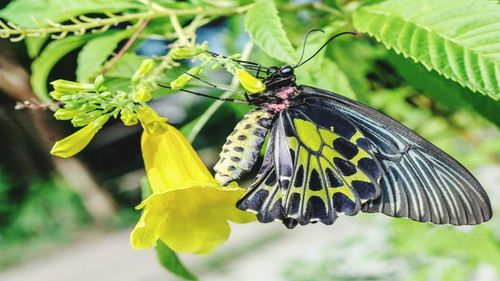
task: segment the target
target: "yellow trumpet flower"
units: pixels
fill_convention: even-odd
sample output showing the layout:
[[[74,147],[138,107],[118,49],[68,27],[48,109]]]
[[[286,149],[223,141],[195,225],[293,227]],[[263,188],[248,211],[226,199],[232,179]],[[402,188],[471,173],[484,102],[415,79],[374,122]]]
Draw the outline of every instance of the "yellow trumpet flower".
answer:
[[[177,129],[166,123],[166,119],[159,116],[151,109],[144,107],[137,111],[138,117],[144,128],[141,143],[142,151],[148,180],[153,194],[147,198],[136,208],[144,210],[141,217],[131,234],[131,244],[134,249],[141,249],[154,247],[159,239],[176,252],[184,252],[204,255],[211,252],[229,237],[230,229],[228,222],[245,223],[255,220],[255,215],[237,209],[234,204],[243,194],[243,189],[236,187],[223,187],[215,180],[196,153],[187,139]]]

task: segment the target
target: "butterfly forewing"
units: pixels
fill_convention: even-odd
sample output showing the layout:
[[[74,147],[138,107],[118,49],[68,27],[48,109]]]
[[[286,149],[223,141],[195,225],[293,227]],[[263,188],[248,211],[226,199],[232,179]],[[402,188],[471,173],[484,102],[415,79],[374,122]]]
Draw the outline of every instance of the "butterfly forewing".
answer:
[[[368,201],[363,204],[362,210],[366,212],[379,212],[390,216],[410,218],[417,221],[443,224],[464,225],[481,223],[490,219],[492,214],[491,207],[487,195],[477,180],[461,165],[445,153],[407,128],[390,118],[366,106],[338,95],[322,90],[310,87],[302,86],[301,90],[304,95],[308,96],[306,103],[316,103],[320,102],[341,113],[354,123],[369,141],[374,149],[375,155],[383,170],[383,175],[380,183],[381,195],[377,199]]]

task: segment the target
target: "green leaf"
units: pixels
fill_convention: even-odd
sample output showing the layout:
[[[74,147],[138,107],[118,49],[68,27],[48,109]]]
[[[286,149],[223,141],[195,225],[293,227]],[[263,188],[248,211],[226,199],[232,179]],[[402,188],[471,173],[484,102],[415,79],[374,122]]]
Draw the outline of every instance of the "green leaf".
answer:
[[[93,80],[99,72],[104,62],[106,62],[108,58],[120,42],[131,35],[131,30],[127,30],[120,32],[116,32],[98,37],[89,41],[78,55],[78,63],[76,72],[77,80],[80,81],[84,81]]]
[[[287,37],[280,18],[274,1],[259,1],[247,12],[245,23],[245,27],[251,38],[258,46],[270,56],[286,63],[293,65],[298,61],[298,57],[291,43]]]
[[[368,74],[373,71],[374,67],[375,61],[381,58],[388,52],[383,46],[379,45],[374,46],[365,40],[346,40],[350,38],[339,39],[335,42],[335,46],[331,48],[329,54],[332,58],[347,76],[356,95],[357,100],[366,104],[370,104],[370,97],[373,93],[372,86],[367,78]]]
[[[431,0],[389,0],[373,5],[363,6],[354,13],[353,18],[354,25],[359,31],[368,33],[383,43],[388,47],[422,64],[428,69],[432,69],[449,79],[456,81],[474,91],[478,91],[496,100],[500,99],[500,6],[493,1],[487,0],[443,0],[439,1]]]
[[[130,0],[87,0],[83,1],[65,0],[19,0],[13,1],[0,11],[0,17],[26,28],[36,28],[41,25],[45,26],[47,19],[56,22],[60,22],[79,15],[91,13],[101,13],[104,11],[115,12],[119,12],[131,9],[138,9],[145,6],[138,1]]]
[[[303,84],[320,88],[334,92],[345,96],[354,99],[356,96],[345,73],[342,71],[334,61],[325,58],[321,64],[307,64],[297,69],[296,74],[299,80]]]
[[[120,60],[113,66],[106,76],[118,78],[124,78],[129,80],[134,74],[139,67],[142,62],[143,58],[139,56],[134,53],[129,53],[124,54]]]
[[[406,59],[392,52],[388,55],[388,59],[395,68],[398,73],[411,85],[446,107],[454,109],[458,109],[465,108],[473,111],[500,127],[500,101],[495,101],[485,96],[474,94],[470,89],[462,87],[457,83],[446,79],[434,71],[429,71],[422,66]]]
[[[95,37],[97,35],[91,34],[78,37],[69,37],[59,40],[51,42],[43,51],[39,57],[33,61],[31,68],[32,72],[31,81],[32,86],[35,93],[42,101],[49,101],[53,100],[47,95],[47,79],[51,70],[58,61],[67,54]]]
[[[189,272],[186,268],[181,262],[174,251],[171,249],[161,241],[159,240],[156,247],[157,255],[158,259],[162,266],[172,273],[187,280],[198,280],[191,272]]]
[[[27,37],[29,38],[25,38],[25,41],[28,54],[30,58],[34,58],[39,55],[40,51],[47,39],[47,37],[37,38],[39,37]]]

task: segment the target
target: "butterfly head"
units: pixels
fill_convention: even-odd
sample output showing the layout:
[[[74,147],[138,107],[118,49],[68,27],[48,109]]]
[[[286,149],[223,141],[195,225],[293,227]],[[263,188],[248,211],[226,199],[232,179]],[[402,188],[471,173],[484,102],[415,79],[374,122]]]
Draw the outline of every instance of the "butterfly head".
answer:
[[[289,86],[295,86],[296,77],[295,76],[293,66],[285,65],[281,67],[276,67],[270,68],[268,76],[263,82],[265,83],[267,89],[273,90]]]

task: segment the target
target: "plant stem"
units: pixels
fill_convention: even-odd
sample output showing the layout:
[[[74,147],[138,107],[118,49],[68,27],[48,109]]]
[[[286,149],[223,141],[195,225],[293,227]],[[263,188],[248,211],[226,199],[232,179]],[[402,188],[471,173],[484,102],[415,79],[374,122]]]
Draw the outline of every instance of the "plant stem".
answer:
[[[7,23],[0,21],[0,37],[5,38],[11,38],[12,41],[19,41],[27,37],[44,37],[51,34],[56,34],[57,39],[61,39],[71,32],[76,35],[80,35],[89,30],[104,31],[113,26],[127,22],[132,22],[140,20],[150,20],[165,17],[192,16],[220,16],[243,13],[252,7],[254,4],[227,8],[207,9],[199,7],[188,9],[167,9],[157,4],[153,3],[149,11],[145,12],[119,15],[109,14],[107,18],[90,18],[82,15],[78,19],[74,18],[70,19],[74,24],[62,24],[51,22],[47,22],[50,26],[38,28],[29,28],[25,29],[12,23]]]
[[[223,101],[218,100],[213,102],[205,112],[200,116],[195,124],[187,136],[188,140],[192,143],[202,129],[211,117],[220,107],[223,103]],[[245,46],[242,53],[240,60],[247,60],[250,54],[253,47],[253,42],[248,42]],[[231,82],[230,90],[231,89],[233,90],[237,88],[239,84],[238,80],[235,75]],[[224,98],[229,98],[235,93],[231,91],[226,91],[219,97]]]
[[[46,27],[34,28],[23,28],[12,23],[0,21],[0,38],[11,38],[12,41],[19,41],[27,37],[45,37],[52,34],[54,39],[59,39],[63,38],[69,34],[72,34],[76,36],[81,35],[90,30],[94,32],[100,32],[105,31],[112,27],[123,23],[148,20],[159,18],[169,17],[174,20],[178,17],[185,16],[204,16],[217,17],[244,13],[253,7],[254,3],[241,6],[233,7],[204,8],[199,6],[194,8],[184,9],[172,9],[166,8],[156,3],[150,3],[148,6],[149,11],[119,15],[108,13],[106,18],[90,18],[83,15],[77,18],[68,19],[74,23],[70,24],[62,24],[48,21]],[[324,10],[325,6],[313,3],[307,3],[303,4],[290,4],[284,5],[278,8],[288,11],[311,8],[313,9]]]

